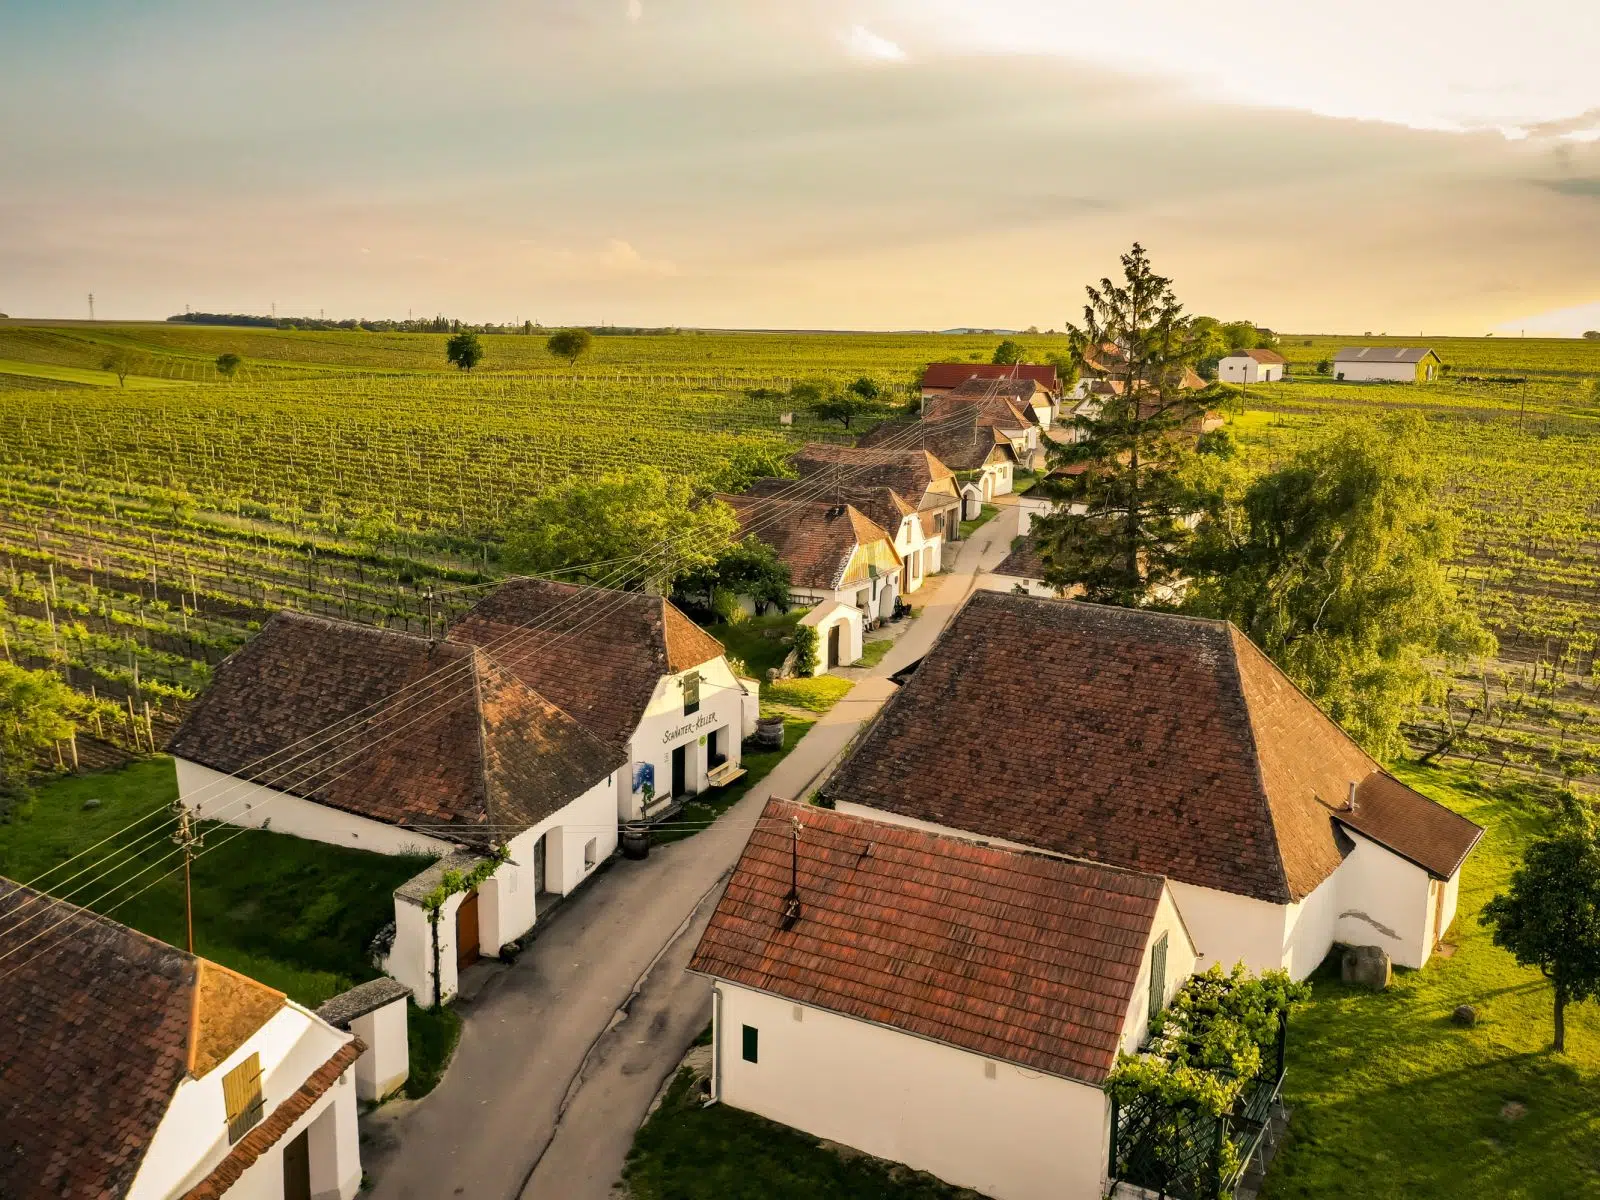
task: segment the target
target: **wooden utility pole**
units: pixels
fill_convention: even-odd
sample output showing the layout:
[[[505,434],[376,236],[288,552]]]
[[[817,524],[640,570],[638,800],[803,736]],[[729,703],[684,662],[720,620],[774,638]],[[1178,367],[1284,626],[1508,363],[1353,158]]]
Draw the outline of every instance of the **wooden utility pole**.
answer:
[[[193,915],[191,865],[196,852],[202,845],[202,838],[193,821],[191,812],[180,799],[173,802],[172,807],[178,822],[177,830],[173,833],[173,841],[183,850],[187,943],[187,950],[190,955],[195,953]]]

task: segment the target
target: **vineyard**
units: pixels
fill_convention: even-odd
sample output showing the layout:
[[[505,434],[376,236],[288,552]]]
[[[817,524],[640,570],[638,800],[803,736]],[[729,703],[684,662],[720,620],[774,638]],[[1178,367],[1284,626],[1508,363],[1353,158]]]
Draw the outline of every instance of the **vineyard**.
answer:
[[[542,336],[484,335],[485,363],[469,376],[446,368],[443,334],[304,332],[177,325],[0,325],[0,640],[13,662],[51,667],[102,702],[88,753],[157,745],[216,663],[281,606],[435,633],[498,576],[495,529],[516,504],[558,480],[647,463],[706,479],[744,451],[775,451],[808,437],[844,435],[800,412],[786,425],[781,394],[799,379],[869,376],[898,393],[930,359],[987,361],[995,336],[693,332],[600,337],[575,369],[548,356]],[[1249,452],[1269,461],[1331,416],[1413,406],[1426,413],[1465,538],[1454,575],[1501,641],[1500,659],[1453,681],[1449,712],[1462,732],[1452,753],[1484,770],[1536,771],[1574,781],[1600,777],[1600,696],[1594,667],[1600,612],[1600,344],[1560,340],[1430,339],[1452,371],[1428,387],[1344,384],[1315,371],[1341,344],[1408,340],[1284,337],[1292,381],[1251,388],[1236,429]],[[100,367],[112,350],[133,362],[125,387]],[[245,359],[231,382],[217,375],[215,357],[229,351]],[[1064,339],[1030,335],[1021,339],[1037,354],[1064,348]],[[1437,740],[1444,711],[1416,739]]]

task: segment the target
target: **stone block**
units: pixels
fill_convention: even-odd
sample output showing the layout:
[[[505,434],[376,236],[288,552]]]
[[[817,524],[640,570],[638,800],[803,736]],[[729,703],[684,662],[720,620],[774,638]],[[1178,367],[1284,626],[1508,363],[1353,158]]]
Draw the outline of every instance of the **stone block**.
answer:
[[[1375,991],[1385,990],[1393,979],[1390,955],[1380,947],[1372,946],[1346,947],[1341,957],[1341,977],[1343,981],[1365,987]]]

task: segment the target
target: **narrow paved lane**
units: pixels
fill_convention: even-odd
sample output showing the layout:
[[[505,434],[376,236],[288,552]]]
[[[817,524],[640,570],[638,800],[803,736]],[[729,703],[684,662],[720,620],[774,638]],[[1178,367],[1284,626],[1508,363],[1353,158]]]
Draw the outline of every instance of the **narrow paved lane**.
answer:
[[[497,971],[473,998],[462,1002],[463,1032],[456,1058],[436,1091],[422,1102],[397,1102],[366,1118],[364,1155],[376,1200],[428,1200],[459,1195],[481,1200],[605,1200],[651,1099],[709,1018],[709,984],[683,970],[726,878],[769,796],[803,798],[817,787],[859,729],[894,691],[886,676],[921,656],[976,584],[978,573],[1004,557],[1016,527],[1016,508],[1007,507],[962,546],[950,574],[935,578],[916,598],[923,611],[881,663],[813,727],[775,771],[708,829],[686,840],[653,849],[647,861],[620,861],[559,911],[513,967]]]

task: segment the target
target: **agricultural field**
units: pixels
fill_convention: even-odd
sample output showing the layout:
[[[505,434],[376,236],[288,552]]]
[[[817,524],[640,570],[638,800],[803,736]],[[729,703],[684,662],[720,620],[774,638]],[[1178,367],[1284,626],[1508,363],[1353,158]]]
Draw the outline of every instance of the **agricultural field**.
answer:
[[[746,450],[775,451],[806,438],[847,436],[801,412],[784,425],[782,392],[801,379],[870,377],[899,392],[929,360],[988,361],[996,335],[681,332],[598,337],[575,369],[548,356],[542,335],[484,335],[485,361],[468,375],[445,363],[443,334],[286,331],[173,324],[0,323],[0,639],[12,660],[55,669],[104,702],[97,739],[127,747],[157,745],[216,663],[283,605],[428,633],[475,600],[498,575],[495,530],[512,507],[557,480],[648,463],[705,480]],[[1577,780],[1600,777],[1600,699],[1594,667],[1600,593],[1600,343],[1550,339],[1427,338],[1451,368],[1439,383],[1414,387],[1339,383],[1315,371],[1342,344],[1416,344],[1419,339],[1283,336],[1290,381],[1250,388],[1235,429],[1248,452],[1268,462],[1330,418],[1410,406],[1427,415],[1464,543],[1454,574],[1501,641],[1500,658],[1453,680],[1451,705],[1459,723],[1479,707],[1457,756],[1484,771],[1536,771]],[[132,357],[125,387],[100,365],[114,349]],[[228,351],[245,359],[231,383],[218,376],[213,360]],[[1062,337],[1023,335],[1034,355],[1066,348]],[[1420,745],[1438,736],[1430,725],[1413,731]]]

